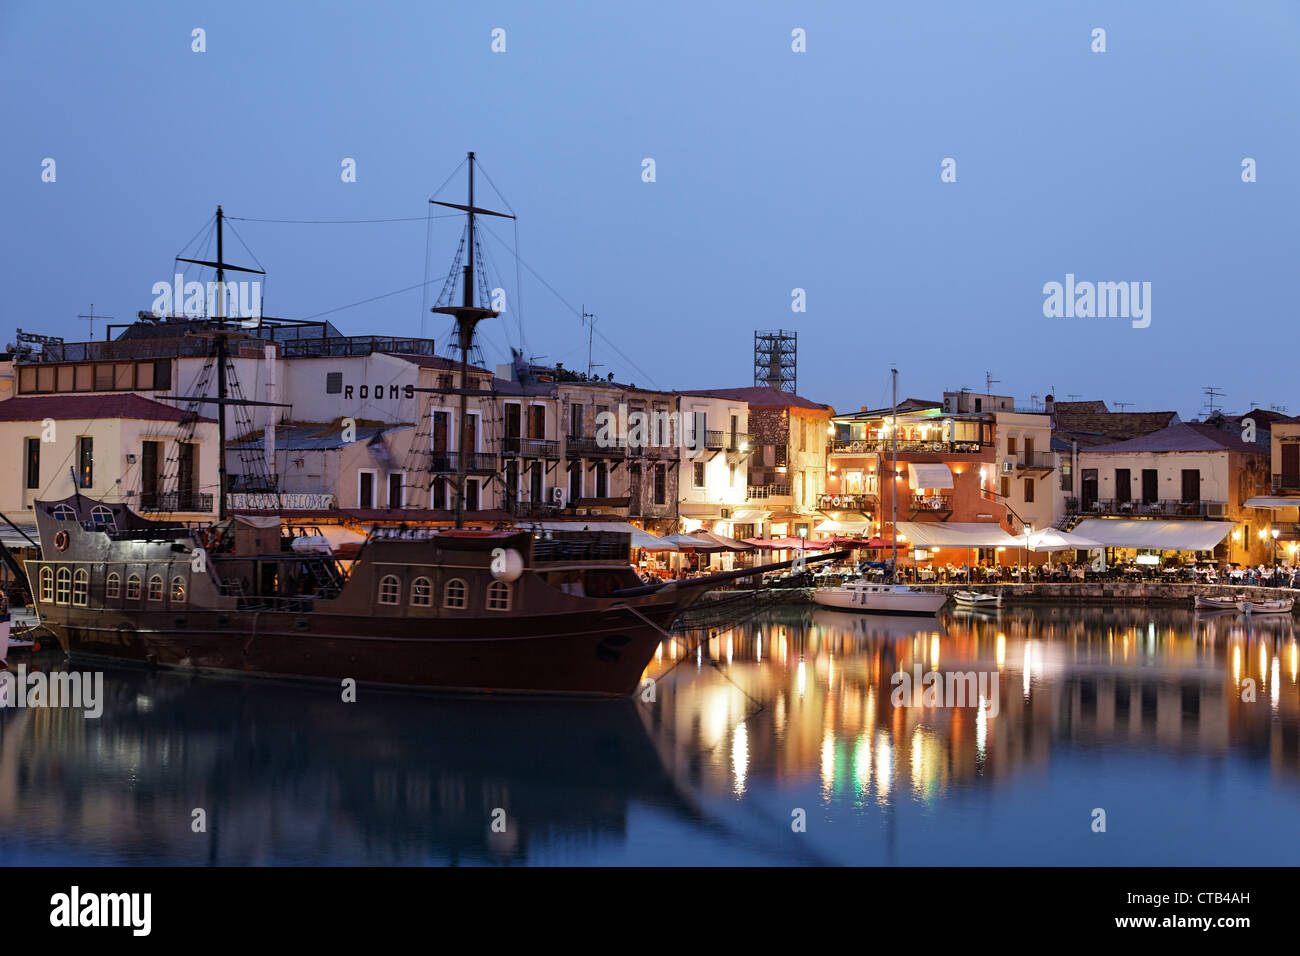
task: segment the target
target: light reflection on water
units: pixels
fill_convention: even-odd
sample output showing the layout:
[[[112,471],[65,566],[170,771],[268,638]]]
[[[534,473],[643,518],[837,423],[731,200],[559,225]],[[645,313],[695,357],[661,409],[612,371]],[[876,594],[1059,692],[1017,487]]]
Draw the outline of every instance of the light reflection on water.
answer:
[[[810,608],[783,608],[736,628],[685,634],[664,644],[646,674],[656,679],[654,703],[473,700],[366,691],[347,705],[333,686],[224,681],[133,671],[107,673],[105,716],[94,721],[64,710],[0,711],[0,863],[653,863],[878,863],[1294,864],[1300,856],[1300,661],[1291,617],[1247,619],[1168,610],[1075,608],[948,613],[937,619],[885,618]],[[984,707],[899,706],[890,678],[935,669],[988,675]],[[193,833],[191,811],[201,806],[208,814],[208,832]],[[1106,809],[1107,833],[1091,832],[1092,809]],[[508,814],[504,834],[490,827],[496,807]],[[791,827],[802,810],[807,832]]]

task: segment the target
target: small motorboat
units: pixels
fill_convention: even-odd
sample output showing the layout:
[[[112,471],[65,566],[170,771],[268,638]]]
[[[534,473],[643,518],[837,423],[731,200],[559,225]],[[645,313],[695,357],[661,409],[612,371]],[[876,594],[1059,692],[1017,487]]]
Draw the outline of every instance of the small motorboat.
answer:
[[[945,593],[921,591],[904,585],[881,584],[862,580],[847,582],[842,586],[817,589],[812,592],[813,601],[822,606],[841,610],[871,613],[909,615],[936,615],[949,598]]]
[[[1237,598],[1227,597],[1210,597],[1198,595],[1195,599],[1195,609],[1199,611],[1220,611],[1224,610],[1239,611],[1239,602]]]
[[[1000,592],[994,593],[965,590],[958,590],[953,593],[953,598],[958,606],[970,608],[997,608],[1002,606],[1002,596]]]
[[[1292,599],[1276,599],[1263,601],[1251,601],[1245,600],[1237,602],[1238,609],[1245,614],[1290,614],[1294,603]]]

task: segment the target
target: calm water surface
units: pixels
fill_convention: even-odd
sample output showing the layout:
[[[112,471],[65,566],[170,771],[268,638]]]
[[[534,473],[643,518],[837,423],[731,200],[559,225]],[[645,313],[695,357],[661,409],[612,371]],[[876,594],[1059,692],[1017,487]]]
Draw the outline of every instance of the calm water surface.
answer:
[[[1296,637],[1290,617],[1270,621],[1136,608],[945,613],[940,619],[880,618],[788,607],[735,627],[682,634],[651,667],[656,700],[636,703],[463,700],[362,690],[350,705],[332,687],[206,679],[128,670],[105,672],[105,713],[97,721],[70,710],[0,710],[0,863],[7,864],[683,864],[1294,864],[1300,861],[1300,699]],[[997,674],[997,715],[969,707],[894,706],[891,676],[919,669]],[[207,833],[191,831],[193,809],[206,809]],[[1106,810],[1106,833],[1091,832],[1094,807]],[[504,834],[490,827],[495,808],[507,812]],[[791,830],[797,809],[806,814],[806,833]]]

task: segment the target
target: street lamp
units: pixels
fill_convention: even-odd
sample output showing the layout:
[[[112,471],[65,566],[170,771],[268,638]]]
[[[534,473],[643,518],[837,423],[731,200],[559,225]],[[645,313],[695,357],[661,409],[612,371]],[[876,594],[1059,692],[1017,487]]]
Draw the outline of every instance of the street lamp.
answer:
[[[1272,580],[1273,586],[1277,587],[1278,581],[1277,556],[1277,542],[1279,535],[1279,530],[1276,526],[1271,529],[1271,534],[1273,541],[1273,575]]]

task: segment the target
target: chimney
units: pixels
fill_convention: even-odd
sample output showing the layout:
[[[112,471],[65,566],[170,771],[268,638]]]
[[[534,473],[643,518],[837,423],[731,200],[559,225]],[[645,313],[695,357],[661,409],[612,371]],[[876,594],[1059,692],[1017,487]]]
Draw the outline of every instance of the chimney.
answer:
[[[1054,413],[1054,395],[1050,393],[1045,396],[1044,403],[1044,412],[1050,415]]]

